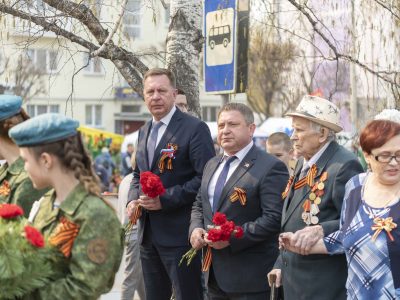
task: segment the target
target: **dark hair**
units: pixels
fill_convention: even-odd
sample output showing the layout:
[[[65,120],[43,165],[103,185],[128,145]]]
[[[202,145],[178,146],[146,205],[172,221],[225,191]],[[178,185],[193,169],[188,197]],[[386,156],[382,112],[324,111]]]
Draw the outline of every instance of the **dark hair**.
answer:
[[[232,102],[224,105],[221,109],[218,114],[218,120],[219,118],[221,113],[225,111],[236,111],[240,112],[243,116],[245,120],[247,125],[253,124],[254,122],[254,116],[252,111],[247,105],[239,103]]]
[[[56,156],[60,161],[63,167],[74,172],[74,177],[80,181],[89,193],[99,196],[101,192],[98,178],[93,168],[92,161],[83,144],[80,133],[57,142],[31,147],[28,149],[33,152],[36,158],[39,158],[41,154],[45,152]]]
[[[151,68],[153,69],[149,69],[144,75],[143,80],[143,86],[145,81],[148,77],[155,76],[159,76],[163,75],[167,76],[169,80],[172,87],[175,88],[176,88],[176,81],[175,76],[173,72],[167,69],[163,68]]]
[[[0,121],[0,136],[4,138],[9,139],[11,140],[8,133],[10,129],[19,124],[29,119],[29,116],[22,107],[20,112],[4,120]]]
[[[288,151],[292,150],[292,143],[289,136],[285,133],[281,132],[275,132],[268,137],[267,141],[268,145],[279,145],[283,144],[284,146],[284,150],[290,152]]]
[[[368,123],[362,131],[360,137],[360,145],[363,151],[371,155],[371,151],[382,146],[391,139],[396,136],[400,134],[400,125],[399,123],[387,120],[375,120]]]

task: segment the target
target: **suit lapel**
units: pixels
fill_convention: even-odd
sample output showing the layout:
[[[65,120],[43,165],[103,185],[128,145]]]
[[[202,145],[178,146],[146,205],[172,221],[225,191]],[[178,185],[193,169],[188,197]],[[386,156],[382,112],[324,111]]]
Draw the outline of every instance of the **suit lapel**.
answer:
[[[255,145],[253,145],[253,146],[247,154],[227,181],[222,191],[222,192],[219,203],[218,204],[217,210],[219,210],[228,197],[228,193],[232,190],[234,186],[241,177],[250,170],[254,163],[257,157]]]
[[[142,129],[143,134],[144,134],[143,138],[140,138],[138,142],[138,146],[137,148],[139,152],[140,150],[142,154],[137,156],[140,157],[140,155],[144,159],[147,170],[151,169],[150,168],[148,160],[147,146],[147,142],[151,127],[152,121],[147,121],[149,122],[146,122]]]
[[[203,199],[207,199],[208,200],[203,202],[203,211],[204,215],[209,216],[212,218],[212,213],[213,215],[212,209],[208,195],[208,191],[210,182],[218,167],[221,161],[222,157],[222,155],[218,155],[220,156],[214,158],[210,161],[208,166],[204,173],[203,174],[203,178],[208,181],[206,181],[201,192],[203,193]]]
[[[177,130],[180,126],[181,120],[183,116],[183,113],[178,109],[177,108],[171,119],[167,127],[156,148],[154,154],[153,162],[152,163],[151,170],[157,166],[161,154],[161,150],[165,148],[166,148],[167,143],[171,140]]]
[[[293,195],[295,190],[294,189],[294,185],[297,180],[299,180],[299,178],[303,164],[303,159],[300,159],[296,165],[294,172],[294,181],[293,181],[287,196],[284,202],[282,214],[282,224],[286,217],[286,213],[288,208],[289,199],[294,196]]]
[[[307,185],[298,190],[295,198],[295,192],[291,193],[292,194],[288,197],[292,197],[289,205],[288,205],[286,213],[285,213],[282,225],[284,225],[293,213],[297,208],[303,201],[309,193],[312,188]],[[339,147],[337,143],[333,141],[330,144],[321,156],[316,163],[317,169],[317,173],[315,179],[316,182],[321,175],[325,168],[327,164]],[[299,169],[301,170],[301,166]]]

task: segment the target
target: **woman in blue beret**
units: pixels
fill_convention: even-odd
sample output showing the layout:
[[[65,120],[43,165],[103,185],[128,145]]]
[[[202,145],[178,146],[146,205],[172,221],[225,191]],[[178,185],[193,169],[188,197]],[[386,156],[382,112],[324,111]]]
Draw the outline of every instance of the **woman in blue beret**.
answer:
[[[23,208],[25,216],[28,216],[33,203],[41,197],[47,190],[38,190],[34,189],[31,181],[28,175],[24,169],[24,163],[22,159],[19,155],[19,148],[10,138],[8,134],[9,130],[16,125],[21,123],[30,118],[21,107],[22,103],[22,98],[18,96],[6,95],[0,95],[0,158],[6,162],[0,168],[0,203],[10,203],[19,205]]]
[[[15,127],[10,131],[10,135],[19,147],[21,155],[25,162],[25,167],[33,183],[35,188],[54,188],[39,201],[33,205],[29,219],[48,239],[49,243],[60,250],[50,259],[56,274],[50,283],[24,298],[31,299],[97,299],[112,288],[115,274],[119,268],[123,249],[122,232],[120,223],[113,208],[99,197],[100,189],[97,178],[92,168],[91,160],[85,149],[80,135],[77,130],[78,122],[58,114],[45,114],[31,119]]]

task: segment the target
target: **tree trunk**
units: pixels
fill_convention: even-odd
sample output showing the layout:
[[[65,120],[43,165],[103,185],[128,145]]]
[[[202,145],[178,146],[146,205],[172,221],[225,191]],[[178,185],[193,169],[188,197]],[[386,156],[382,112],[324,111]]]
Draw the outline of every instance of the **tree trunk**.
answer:
[[[167,67],[175,73],[177,81],[177,86],[185,92],[188,101],[189,109],[200,116],[199,91],[199,55],[202,49],[203,39],[201,27],[202,13],[202,2],[198,0],[173,0],[170,4],[170,10],[171,20],[167,37],[166,52]]]

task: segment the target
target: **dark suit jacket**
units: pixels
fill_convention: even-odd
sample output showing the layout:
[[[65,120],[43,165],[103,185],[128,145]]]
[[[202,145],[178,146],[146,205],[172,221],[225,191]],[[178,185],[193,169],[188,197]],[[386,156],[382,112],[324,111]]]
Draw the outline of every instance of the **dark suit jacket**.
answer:
[[[285,251],[282,251],[274,267],[282,269],[284,293],[286,299],[322,300],[327,299],[337,300],[346,298],[345,284],[347,276],[347,267],[344,255],[312,255],[304,256]],[[331,143],[316,163],[318,170],[315,181],[318,181],[323,172],[327,171],[328,177],[325,183],[324,194],[321,198],[322,202],[319,206],[320,211],[318,215],[319,223],[323,228],[325,236],[339,229],[339,220],[345,189],[345,185],[349,179],[363,170],[356,156],[335,142]],[[307,226],[302,219],[303,204],[310,192],[310,187],[307,185],[295,191],[293,185],[285,201],[282,216],[282,232],[295,232]],[[303,165],[303,159],[299,159],[295,169],[296,176],[298,178]]]
[[[134,170],[132,182],[128,197],[129,201],[138,199],[140,194],[139,172],[150,171],[159,175],[167,192],[160,198],[163,209],[156,211],[148,211],[144,210],[140,219],[138,229],[138,243],[142,242],[144,228],[150,225],[153,241],[161,246],[169,247],[188,246],[189,242],[187,238],[190,219],[191,208],[201,183],[202,174],[206,162],[215,155],[213,143],[208,126],[198,119],[176,109],[176,110],[159,143],[156,148],[152,166],[148,166],[147,141],[151,126],[151,121],[147,122],[139,131],[138,144],[136,156],[136,166]],[[178,145],[178,149],[172,162],[173,169],[160,174],[158,164],[160,157],[160,151],[166,147],[169,142]]]
[[[226,215],[228,219],[244,227],[244,235],[242,239],[231,238],[229,247],[219,250],[212,250],[212,267],[219,287],[227,293],[236,293],[260,292],[269,290],[267,283],[266,276],[271,269],[278,254],[278,247],[277,243],[281,220],[282,203],[281,194],[287,182],[288,174],[286,166],[276,158],[253,146],[226,183],[222,192],[218,210]],[[208,197],[208,185],[221,160],[221,156],[217,156],[208,162],[205,169],[200,190],[192,209],[190,232],[197,228],[205,228],[212,223],[212,209]],[[232,203],[229,199],[235,187],[243,188],[246,192],[247,203],[243,205],[238,201]]]

